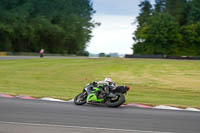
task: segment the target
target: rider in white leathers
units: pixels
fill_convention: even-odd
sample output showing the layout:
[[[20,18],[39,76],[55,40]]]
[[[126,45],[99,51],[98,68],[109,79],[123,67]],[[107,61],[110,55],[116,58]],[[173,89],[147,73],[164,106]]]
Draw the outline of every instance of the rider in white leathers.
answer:
[[[94,81],[93,84],[94,86],[99,88],[102,90],[96,95],[100,96],[98,95],[109,94],[110,89],[111,90],[115,90],[113,89],[117,88],[117,84],[114,83],[111,78],[105,78],[104,81]],[[111,96],[114,94],[110,93]]]

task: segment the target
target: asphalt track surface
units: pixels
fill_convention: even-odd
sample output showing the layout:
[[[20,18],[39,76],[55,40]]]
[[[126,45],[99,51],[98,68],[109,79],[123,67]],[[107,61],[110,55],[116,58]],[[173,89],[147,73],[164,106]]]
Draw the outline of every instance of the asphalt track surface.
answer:
[[[25,132],[33,133],[37,132],[46,133],[62,133],[66,132],[75,133],[126,133],[130,132],[135,133],[155,133],[166,132],[189,133],[200,133],[200,112],[177,111],[163,110],[128,107],[110,108],[102,106],[90,105],[77,106],[72,103],[63,103],[46,101],[34,100],[25,100],[14,98],[11,99],[7,98],[0,98],[0,133],[20,133]]]

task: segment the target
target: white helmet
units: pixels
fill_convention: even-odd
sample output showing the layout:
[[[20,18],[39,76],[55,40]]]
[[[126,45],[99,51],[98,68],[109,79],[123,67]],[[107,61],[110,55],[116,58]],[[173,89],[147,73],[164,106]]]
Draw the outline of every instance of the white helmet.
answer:
[[[105,78],[104,81],[107,82],[112,82],[112,79],[110,78]]]

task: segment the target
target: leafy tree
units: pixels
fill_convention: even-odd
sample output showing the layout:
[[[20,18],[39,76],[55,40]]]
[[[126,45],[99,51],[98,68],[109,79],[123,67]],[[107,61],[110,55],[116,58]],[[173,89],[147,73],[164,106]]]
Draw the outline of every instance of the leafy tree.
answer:
[[[139,36],[143,37],[143,41],[141,42],[136,43],[136,45],[134,45],[134,53],[139,54],[156,54],[161,55],[159,54],[166,55],[178,55],[178,46],[180,41],[181,43],[181,36],[179,33],[178,25],[174,18],[168,14],[166,12],[165,14],[157,15],[158,16],[153,16],[149,22],[148,27],[147,25],[143,31],[139,33]]]
[[[155,0],[155,7],[154,11],[157,13],[161,13],[165,11],[166,9],[166,0]]]
[[[1,23],[0,24],[0,51],[4,51],[4,50],[8,51],[11,50],[11,43],[10,39],[13,33],[13,31],[8,25]]]
[[[99,57],[105,57],[107,55],[104,53],[99,53]]]
[[[155,0],[155,6],[151,9],[153,13],[147,13],[144,7],[145,3],[149,1],[143,0],[140,5],[141,11],[137,19],[138,25],[137,29],[134,33],[133,40],[134,38],[135,43],[133,47],[134,54],[151,54],[174,55],[178,55],[199,56],[200,54],[200,37],[199,39],[200,33],[200,1],[198,0]],[[144,18],[144,14],[149,14],[147,15]]]
[[[166,3],[166,11],[175,18],[176,18],[180,25],[183,25],[187,23],[186,15],[187,7],[187,0],[167,0]]]
[[[181,33],[183,36],[183,46],[182,44],[181,51],[182,55],[191,55],[195,56],[200,55],[200,22],[197,22],[199,23],[183,26],[181,29]]]
[[[140,9],[141,7],[139,15],[137,18],[137,20],[139,27],[140,27],[144,25],[148,22],[148,20],[152,14],[152,6],[150,2],[148,1],[150,0],[146,0],[142,1],[139,5]]]
[[[188,15],[188,22],[191,23],[199,22],[200,20],[200,1],[198,0],[191,0],[193,1],[189,1],[189,5],[188,5],[190,9]]]
[[[87,42],[91,39],[91,32],[95,25],[96,24],[90,20],[92,20],[92,16],[95,12],[92,7],[92,4],[90,0],[28,0],[0,0],[0,32],[1,36],[0,43],[0,49],[4,51],[8,50],[16,52],[38,52],[40,48],[44,48],[46,52],[55,53],[77,54],[85,51]]]
[[[149,20],[152,15],[152,8],[151,10],[152,6],[151,3],[148,0],[142,1],[141,2],[139,5],[140,9],[141,7],[139,15],[137,18],[137,22],[138,24],[137,29],[134,34],[136,35],[132,38],[136,41],[134,42],[139,42],[143,41],[144,38],[145,40],[145,36],[146,34],[145,33]]]

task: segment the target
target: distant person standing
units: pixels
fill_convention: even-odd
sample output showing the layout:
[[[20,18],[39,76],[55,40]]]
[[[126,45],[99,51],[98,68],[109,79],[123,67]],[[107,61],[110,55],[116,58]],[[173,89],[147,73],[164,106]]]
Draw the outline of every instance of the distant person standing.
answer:
[[[40,52],[40,57],[42,58],[44,55],[44,49],[41,49]]]

